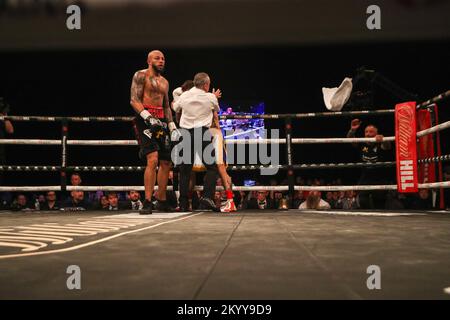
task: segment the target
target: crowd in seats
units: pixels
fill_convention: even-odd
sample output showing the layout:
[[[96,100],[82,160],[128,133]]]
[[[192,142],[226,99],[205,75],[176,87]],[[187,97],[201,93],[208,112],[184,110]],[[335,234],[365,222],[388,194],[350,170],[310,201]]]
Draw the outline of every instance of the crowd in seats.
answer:
[[[48,211],[71,210],[98,210],[103,211],[138,210],[142,209],[143,204],[141,191],[132,190],[127,192],[105,192],[99,191],[95,192],[73,191],[64,193],[52,191],[36,194],[17,193],[13,195],[9,193],[1,193],[0,210],[25,211],[34,211],[39,210]],[[323,209],[340,210],[355,210],[360,209],[358,192],[352,191],[295,191],[294,198],[290,201],[287,191],[234,191],[234,200],[238,210],[275,210],[298,209],[319,210]],[[408,209],[415,210],[425,210],[432,209],[431,190],[421,188],[417,194],[402,194],[395,191],[384,192],[384,207],[379,209],[396,210]],[[342,181],[338,179],[328,182],[322,179],[304,179],[298,176],[295,181],[296,185],[311,186],[323,186],[341,185]],[[192,191],[189,204],[192,210],[198,210],[201,191]],[[169,190],[166,198],[174,209],[178,206],[176,192]],[[218,190],[215,195],[215,203],[219,207],[226,198],[226,192]],[[70,179],[71,185],[76,186],[82,185],[82,179],[78,173],[73,173]],[[287,180],[279,181],[272,179],[269,184],[273,186],[280,185],[287,185]],[[169,185],[173,185],[173,176],[171,172]],[[221,185],[220,178],[216,184]],[[156,201],[157,191],[154,196]]]

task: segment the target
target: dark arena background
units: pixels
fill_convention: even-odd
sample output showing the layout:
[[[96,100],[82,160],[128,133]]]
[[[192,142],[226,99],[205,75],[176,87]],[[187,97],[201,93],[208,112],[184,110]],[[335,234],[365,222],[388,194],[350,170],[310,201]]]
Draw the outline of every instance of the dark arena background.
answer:
[[[396,104],[413,100],[420,103],[450,90],[450,0],[349,1],[225,0],[24,1],[0,0],[0,96],[11,106],[7,116],[134,116],[130,101],[130,87],[134,72],[147,67],[147,52],[157,49],[164,53],[166,61],[164,76],[170,83],[169,93],[199,72],[207,72],[211,78],[211,87],[222,90],[221,106],[248,113],[254,104],[265,103],[265,114],[327,113],[321,87],[338,87],[345,77],[355,78],[363,69],[375,75],[362,90],[371,90],[371,99],[344,105],[342,111],[394,109]],[[0,299],[131,299],[204,300],[266,299],[270,300],[333,299],[450,299],[450,242],[449,189],[436,190],[428,208],[414,207],[419,194],[406,195],[408,206],[367,209],[298,210],[291,205],[289,210],[242,209],[234,213],[192,212],[155,213],[149,218],[132,211],[108,212],[91,210],[76,212],[12,211],[4,204],[0,216]],[[60,172],[8,171],[7,166],[61,166],[61,146],[6,144],[2,146],[2,187],[61,185]],[[67,146],[67,166],[144,166],[138,157],[139,146],[96,146]],[[292,164],[360,162],[360,153],[348,143],[330,144],[293,144]],[[345,138],[353,117],[292,118],[292,138]],[[131,122],[91,122],[68,122],[68,139],[107,140],[135,140]],[[341,185],[358,185],[361,168],[294,170],[295,185],[332,185],[339,179]],[[14,134],[1,133],[0,139],[61,139],[61,122],[13,121]],[[84,186],[143,186],[142,172],[81,172]],[[242,186],[249,180],[261,186],[290,184],[288,170],[282,169],[274,176],[261,176],[258,170],[229,171],[235,185]],[[395,136],[394,114],[361,116],[363,126],[374,123],[384,136]],[[450,121],[450,100],[444,97],[437,102],[438,124]],[[68,5],[77,5],[81,10],[80,29],[68,29]],[[80,266],[82,288],[69,289],[69,265]],[[280,129],[280,138],[286,138],[284,119],[264,119],[265,129]],[[441,155],[449,155],[450,130],[439,131]],[[382,171],[386,184],[397,184],[395,165]],[[370,29],[374,13],[367,8],[374,4],[379,8],[380,28]],[[450,168],[448,156],[442,162],[442,175],[436,182],[449,180]],[[378,266],[381,273],[381,288],[368,285],[378,271],[369,266]],[[286,145],[280,144],[280,164],[287,164]],[[19,192],[2,192],[2,201],[13,201]],[[30,202],[45,190],[26,193]],[[396,161],[394,148],[384,161]],[[60,238],[51,240],[51,227],[56,230]],[[68,196],[67,192],[57,192],[58,197]],[[113,277],[114,281],[103,281],[103,277]],[[287,191],[281,196],[290,201]],[[362,128],[356,136],[364,137]]]

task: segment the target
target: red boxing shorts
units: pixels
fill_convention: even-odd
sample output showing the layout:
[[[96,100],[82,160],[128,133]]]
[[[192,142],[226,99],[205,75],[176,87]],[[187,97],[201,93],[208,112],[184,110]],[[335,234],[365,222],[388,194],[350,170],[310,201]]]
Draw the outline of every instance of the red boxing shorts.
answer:
[[[146,110],[154,117],[160,119],[164,119],[164,111],[162,106],[156,106],[144,105],[145,110]]]

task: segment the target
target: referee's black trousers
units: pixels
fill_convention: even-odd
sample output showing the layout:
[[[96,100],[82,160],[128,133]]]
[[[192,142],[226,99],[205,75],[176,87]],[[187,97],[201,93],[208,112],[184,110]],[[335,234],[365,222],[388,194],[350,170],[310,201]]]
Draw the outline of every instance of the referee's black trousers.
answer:
[[[186,129],[189,133],[189,135],[183,135],[183,139],[186,138],[190,139],[190,150],[183,150],[183,152],[190,152],[190,156],[185,158],[183,153],[182,158],[188,160],[186,164],[183,160],[179,166],[180,178],[180,206],[187,206],[188,202],[189,185],[190,177],[194,163],[195,155],[198,154],[206,168],[206,173],[203,186],[203,197],[213,199],[216,187],[217,171],[217,166],[215,162],[207,164],[208,159],[204,159],[203,154],[204,150],[211,142],[211,140],[203,141],[204,133],[210,128],[206,127],[199,127],[201,128]],[[202,139],[201,142],[197,141],[197,146],[193,138],[198,139]]]

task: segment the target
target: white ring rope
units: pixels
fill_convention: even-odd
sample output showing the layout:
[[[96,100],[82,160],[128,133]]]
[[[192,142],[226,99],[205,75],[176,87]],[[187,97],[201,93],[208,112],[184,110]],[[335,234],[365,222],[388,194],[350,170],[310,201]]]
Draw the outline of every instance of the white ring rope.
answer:
[[[346,143],[363,143],[376,142],[375,138],[292,138],[292,144],[323,144]],[[67,145],[96,146],[134,146],[139,144],[136,140],[67,140]],[[53,140],[37,139],[0,139],[0,144],[6,144],[10,145],[14,144],[21,145],[60,145],[62,144],[61,140],[51,139]],[[226,139],[224,143],[228,144],[286,144],[286,139],[282,138],[280,139]],[[417,132],[417,137],[421,137],[433,133],[450,128],[450,121],[448,121],[421,131]],[[394,136],[388,136],[383,138],[383,141],[388,141],[392,142],[396,140]]]
[[[381,190],[397,190],[397,185],[349,185],[345,186],[294,186],[294,190],[301,191],[351,191],[349,190],[358,191]],[[140,191],[144,191],[144,186],[67,186],[67,191],[129,191],[133,190]],[[61,191],[61,186],[0,186],[0,192],[11,191]],[[233,191],[289,191],[289,186],[233,186]],[[423,183],[418,185],[419,188],[427,189],[450,188],[450,181],[443,181],[445,182]],[[194,190],[202,191],[204,187],[200,186],[196,186]],[[173,186],[168,186],[166,190],[173,190]],[[217,187],[217,190],[223,190],[223,187]],[[158,190],[157,185],[154,190]]]
[[[99,146],[109,146],[118,145],[125,146],[134,145],[138,145],[138,142],[135,140],[67,140],[67,144],[70,145],[79,145],[88,146],[86,145],[94,146],[92,145]]]
[[[61,141],[60,139],[56,140],[34,139],[0,139],[0,144],[11,145],[15,144],[18,145],[61,145]]]
[[[427,129],[417,132],[417,137],[419,137],[419,138],[428,134],[434,133],[442,130],[450,128],[450,121],[446,121],[438,125],[436,125]]]
[[[375,138],[292,138],[292,144],[322,144],[345,143],[363,143],[376,142]],[[134,146],[139,144],[136,140],[67,140],[67,145],[98,146]],[[60,145],[62,144],[61,140],[51,139],[52,140],[40,139],[0,139],[0,144],[6,144],[10,145],[14,144],[21,145]],[[287,140],[283,138],[281,139],[229,139],[225,140],[225,144],[285,144]],[[421,137],[439,131],[450,128],[450,121],[445,122],[427,129],[417,132],[417,137]],[[395,136],[388,136],[383,138],[383,141],[395,141]]]
[[[320,144],[343,143],[353,143],[376,142],[375,138],[292,138],[292,144]],[[67,140],[67,145],[96,146],[135,146],[139,144],[136,140]],[[60,145],[62,144],[61,140],[28,139],[0,139],[0,144],[6,144],[10,145],[14,144],[21,145]],[[285,144],[287,139],[230,139],[225,141],[226,144]],[[395,137],[384,137],[383,141],[395,141]]]
[[[373,138],[293,138],[292,141],[293,144],[320,144],[343,143],[367,143],[371,142],[375,143],[377,139]],[[395,141],[395,137],[393,136],[383,137],[383,141]]]
[[[384,109],[382,110],[370,110],[350,111],[328,112],[305,113],[293,114],[273,114],[251,115],[220,115],[219,119],[269,119],[292,118],[305,118],[328,117],[352,116],[378,114],[394,114],[395,110],[393,109]],[[131,116],[89,116],[85,117],[75,116],[64,117],[58,116],[10,116],[0,115],[0,121],[8,120],[15,121],[63,121],[84,122],[107,121],[105,122],[122,121],[128,122],[131,121],[135,118]],[[432,104],[436,103],[450,97],[450,90],[447,91],[417,105],[417,108],[425,108]]]

